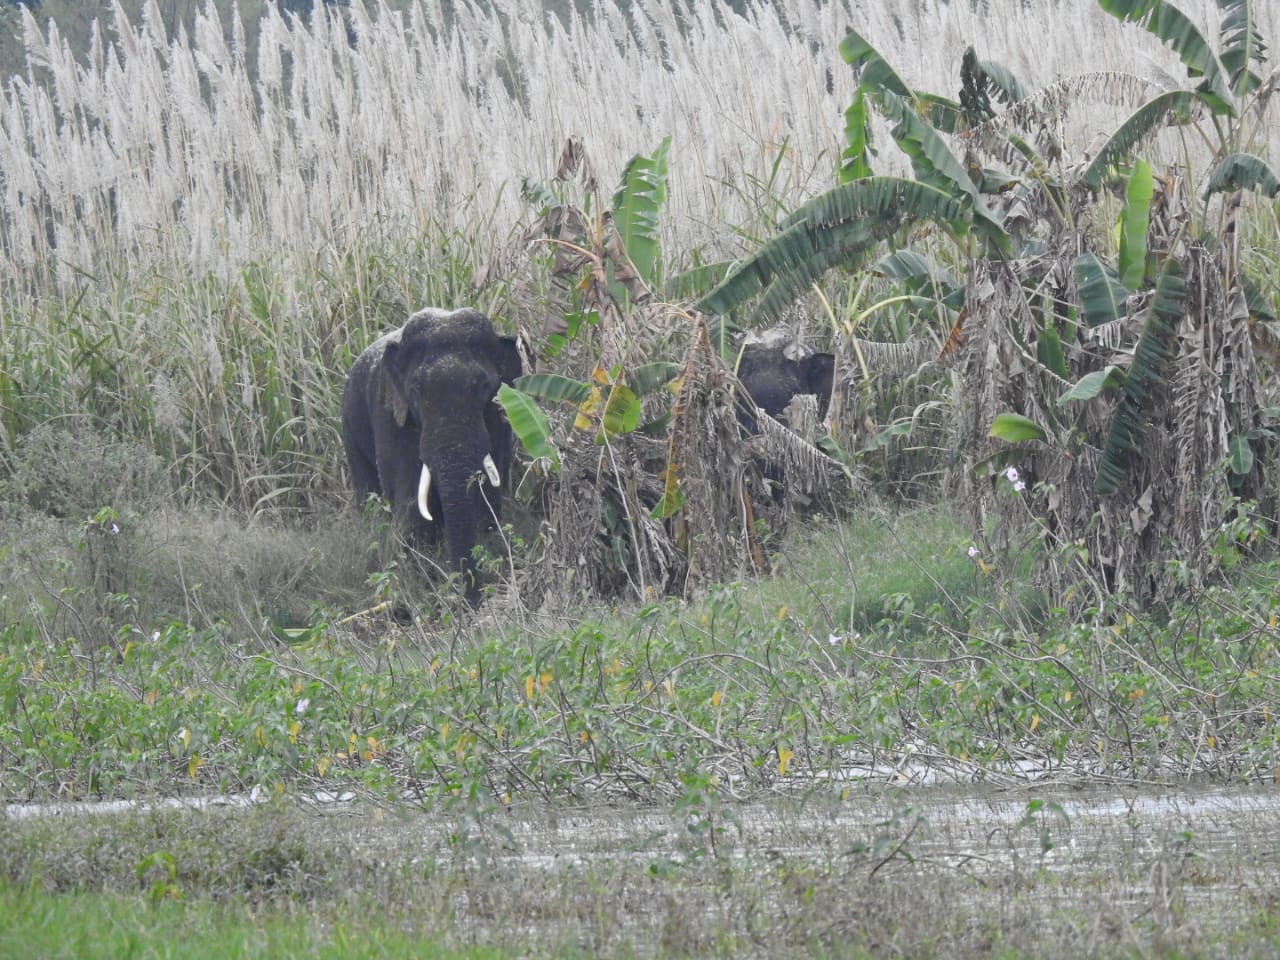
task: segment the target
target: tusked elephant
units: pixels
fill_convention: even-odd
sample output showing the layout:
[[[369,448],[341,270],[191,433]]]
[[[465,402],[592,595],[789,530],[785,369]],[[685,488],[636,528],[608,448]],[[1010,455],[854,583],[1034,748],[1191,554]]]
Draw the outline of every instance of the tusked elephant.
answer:
[[[749,433],[757,432],[756,408],[760,408],[773,417],[781,419],[792,399],[799,394],[813,394],[817,398],[819,419],[826,416],[833,386],[834,358],[831,353],[797,351],[788,345],[774,339],[746,343],[742,349],[737,371],[738,379],[746,389],[750,402],[739,405],[739,421]]]
[[[443,539],[451,568],[462,576],[467,601],[477,604],[479,592],[472,552],[482,528],[500,516],[503,487],[509,482],[513,433],[495,397],[500,386],[522,375],[516,339],[497,335],[488,316],[473,309],[443,310],[428,307],[412,315],[405,324],[371,344],[354,362],[342,398],[342,433],[352,484],[360,505],[373,492],[390,501],[397,528],[411,544]]]

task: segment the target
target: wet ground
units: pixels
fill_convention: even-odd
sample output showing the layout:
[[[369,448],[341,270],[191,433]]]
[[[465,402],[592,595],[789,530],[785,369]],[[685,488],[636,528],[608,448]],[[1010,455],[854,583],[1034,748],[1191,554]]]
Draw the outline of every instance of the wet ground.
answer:
[[[849,943],[861,950],[911,956],[988,955],[999,945],[1029,955],[1269,956],[1280,950],[1270,917],[1280,914],[1280,789],[1265,785],[1071,788],[1047,784],[998,789],[977,785],[895,787],[823,783],[809,790],[736,805],[707,792],[663,809],[602,804],[564,809],[466,805],[448,815],[329,797],[305,805],[306,835],[348,852],[355,873],[402,875],[447,907],[441,914],[465,942],[518,941],[553,952],[567,944],[595,954],[710,953],[777,955],[814,946],[838,954]],[[125,806],[7,807],[7,815],[24,819]],[[184,802],[194,812],[258,806],[246,797]]]

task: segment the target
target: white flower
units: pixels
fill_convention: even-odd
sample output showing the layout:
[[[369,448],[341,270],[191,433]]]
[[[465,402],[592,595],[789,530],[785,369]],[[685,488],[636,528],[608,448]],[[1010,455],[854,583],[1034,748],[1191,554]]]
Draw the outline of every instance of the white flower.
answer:
[[[975,558],[978,556],[979,552],[976,546],[970,545],[968,549],[968,556],[971,558]]]
[[[113,522],[110,527],[109,531],[112,535],[116,535],[120,533],[120,529],[117,524]]]
[[[1011,484],[1016,484],[1019,480],[1019,475],[1016,467],[1010,466],[1006,472],[1006,476]]]
[[[160,631],[157,630],[153,632],[151,638],[152,642],[158,642],[161,636]]]
[[[830,633],[828,639],[828,643],[833,646],[837,646],[841,644],[844,638],[838,634]]]
[[[301,715],[305,712],[309,705],[309,698],[301,698],[298,702],[295,708],[295,715]]]

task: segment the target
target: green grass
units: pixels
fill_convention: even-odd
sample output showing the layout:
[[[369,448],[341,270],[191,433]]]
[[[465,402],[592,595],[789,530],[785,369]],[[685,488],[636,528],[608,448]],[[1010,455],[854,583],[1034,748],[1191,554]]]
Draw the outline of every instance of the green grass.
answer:
[[[189,902],[161,895],[78,892],[49,895],[34,885],[23,887],[0,884],[0,956],[33,960],[243,960],[359,960],[365,958],[417,960],[425,956],[455,960],[491,960],[518,955],[518,951],[482,947],[450,948],[437,937],[405,931],[371,909],[364,915],[344,916],[328,906],[322,912],[292,905],[265,909],[206,901]]]
[[[206,627],[136,618],[150,603],[119,594],[102,610],[100,577],[66,588],[57,611],[0,628],[0,769],[8,798],[84,798],[247,790],[355,790],[392,798],[409,792],[430,806],[466,797],[479,806],[504,798],[560,803],[600,794],[660,802],[702,791],[707,778],[732,777],[741,797],[840,772],[850,764],[927,750],[935,767],[963,777],[1003,774],[1010,759],[1030,757],[1087,776],[1158,778],[1172,774],[1269,778],[1279,756],[1270,718],[1280,709],[1270,677],[1280,638],[1273,626],[1276,602],[1265,577],[1213,590],[1145,616],[1125,609],[1033,612],[1023,581],[971,556],[954,517],[930,508],[896,517],[814,522],[794,529],[770,578],[712,587],[695,600],[581,609],[574,617],[536,613],[495,597],[478,618],[457,617],[393,573],[392,596],[419,620],[405,625],[382,613],[350,618],[337,595],[312,594],[303,627],[243,626],[215,619]],[[126,536],[86,530],[82,561]],[[68,632],[95,616],[104,623],[94,644]]]

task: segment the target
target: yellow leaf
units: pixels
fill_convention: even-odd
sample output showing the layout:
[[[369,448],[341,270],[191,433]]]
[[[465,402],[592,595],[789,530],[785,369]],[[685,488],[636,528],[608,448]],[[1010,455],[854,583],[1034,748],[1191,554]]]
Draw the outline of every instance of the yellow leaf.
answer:
[[[584,730],[579,733],[579,739],[581,743],[585,743],[589,741],[591,737],[589,731]]]
[[[967,762],[969,758],[967,751],[960,751],[959,758],[961,762]]]
[[[295,680],[291,689],[291,692],[295,695],[301,692],[302,688],[302,682],[299,680]]]
[[[616,658],[604,668],[605,674],[609,676],[615,676],[619,674],[621,669],[620,660]]]
[[[259,746],[265,749],[266,745],[264,734],[261,725],[255,727],[254,734],[254,738]]]
[[[1062,698],[1063,702],[1069,702],[1072,698],[1072,691],[1068,690],[1064,692]]]
[[[787,605],[784,605],[778,609],[777,620],[782,621],[786,616],[788,609]]]
[[[1143,688],[1136,688],[1128,693],[1127,697],[1130,701],[1134,701],[1140,699],[1144,696],[1144,692]]]
[[[651,692],[653,687],[652,681],[646,680],[643,684],[643,689],[646,694]]]
[[[778,755],[779,761],[778,766],[779,776],[785,776],[790,759],[794,756],[793,751],[781,746],[778,750]]]
[[[610,384],[610,378],[608,372],[602,367],[598,365],[593,369],[591,376],[594,381],[602,386]]]
[[[554,680],[554,675],[550,672],[544,672],[539,677],[539,692],[545,692],[546,690]]]
[[[987,576],[991,576],[993,572],[994,568],[990,565],[979,555],[975,557],[975,559],[982,573]]]
[[[534,693],[534,679],[532,675],[527,675],[525,679],[525,694],[527,700],[532,701]]]
[[[154,705],[157,698],[157,691],[153,690],[148,690],[144,696],[144,703],[148,705]]]
[[[956,681],[953,685],[954,692],[958,695],[961,691],[963,686],[963,681]]]
[[[665,694],[669,697],[674,697],[674,683],[672,677],[666,677],[662,683],[662,687]]]
[[[316,764],[317,776],[324,777],[330,764],[330,761],[328,757],[321,757]]]
[[[1206,745],[1211,749],[1216,746],[1216,738],[1209,734],[1206,738]]]
[[[440,735],[442,741],[447,741],[450,728],[450,724],[446,721],[440,725]]]
[[[1157,718],[1160,724],[1167,727],[1169,722],[1169,718],[1168,715],[1162,715]]]
[[[1031,732],[1034,732],[1038,727],[1040,718],[1037,714],[1033,714],[1031,721],[1030,728]]]
[[[479,674],[478,668],[472,667],[468,672],[468,680],[474,681],[478,678]]]
[[[588,397],[579,407],[574,422],[574,428],[583,431],[591,431],[595,429],[595,419],[603,403],[603,395],[598,387],[592,387]]]
[[[300,721],[292,720],[287,724],[288,738],[291,744],[296,744],[301,727]]]
[[[717,708],[720,707],[723,699],[723,694],[721,690],[717,690],[712,693],[711,702],[712,706]]]
[[[199,754],[194,754],[189,758],[188,765],[188,775],[190,779],[195,779],[198,771],[203,763],[202,759]]]

